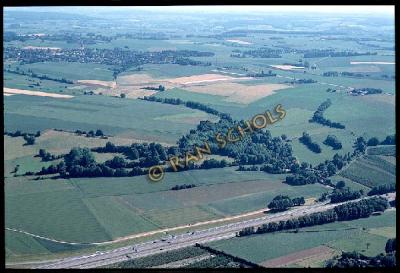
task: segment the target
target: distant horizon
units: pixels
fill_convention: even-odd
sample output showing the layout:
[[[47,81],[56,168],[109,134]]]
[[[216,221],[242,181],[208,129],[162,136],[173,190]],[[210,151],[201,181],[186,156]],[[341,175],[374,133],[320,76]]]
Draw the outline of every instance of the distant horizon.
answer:
[[[4,11],[19,11],[46,12],[81,13],[83,13],[87,10],[103,13],[107,13],[121,11],[125,12],[129,10],[166,13],[244,13],[251,13],[255,14],[270,13],[287,13],[300,12],[304,14],[314,14],[318,13],[322,14],[351,15],[384,15],[394,16],[394,5],[350,5],[346,6],[342,5],[330,5],[326,6],[316,5],[292,5],[288,6],[272,5],[218,5],[212,6],[208,5],[200,6],[180,6],[117,6],[113,7],[99,6],[55,6],[33,7],[4,7]]]

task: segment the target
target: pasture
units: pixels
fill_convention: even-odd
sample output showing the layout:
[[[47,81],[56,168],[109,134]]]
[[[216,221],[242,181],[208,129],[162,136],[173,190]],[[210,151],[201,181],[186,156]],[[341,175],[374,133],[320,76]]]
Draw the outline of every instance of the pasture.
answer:
[[[74,131],[78,129],[86,131],[101,129],[106,135],[117,135],[127,138],[141,139],[149,142],[156,141],[167,143],[174,143],[179,137],[187,132],[191,129],[201,120],[205,117],[204,113],[200,111],[186,108],[183,106],[178,106],[163,104],[156,104],[153,102],[115,98],[111,98],[100,96],[81,96],[65,100],[52,99],[40,97],[28,96],[13,96],[5,98],[5,130],[10,131],[35,132],[39,130],[54,129],[52,128]],[[192,115],[189,121],[183,118],[170,121],[168,119],[158,120],[160,116],[176,115],[178,114],[188,114]],[[81,119],[84,115],[85,119]]]

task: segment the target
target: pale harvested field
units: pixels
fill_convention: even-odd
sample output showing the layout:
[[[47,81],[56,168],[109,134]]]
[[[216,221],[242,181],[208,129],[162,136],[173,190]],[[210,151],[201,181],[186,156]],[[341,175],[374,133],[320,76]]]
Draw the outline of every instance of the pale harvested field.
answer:
[[[230,40],[226,40],[226,41],[239,44],[248,45],[252,44],[252,43],[240,40],[232,39],[228,39]]]
[[[187,77],[171,78],[154,78],[147,74],[132,74],[118,77],[116,81],[81,80],[77,81],[77,83],[98,87],[94,92],[96,94],[100,94],[114,96],[118,96],[121,94],[125,94],[127,98],[137,98],[146,96],[150,96],[157,92],[157,91],[142,89],[145,87],[157,87],[162,84],[167,90],[176,87],[185,87],[199,85],[204,86],[204,84],[210,85],[216,83],[220,83],[221,81],[230,82],[238,80],[247,80],[253,78],[247,77],[234,77],[218,74],[209,74],[195,75]]]
[[[27,47],[23,47],[23,49],[39,50],[45,49],[45,50],[49,49],[50,50],[57,51],[62,49],[58,47],[46,47],[30,46],[25,46]]]
[[[271,67],[283,70],[291,70],[300,69],[304,69],[304,67],[301,67],[289,65],[270,65]]]
[[[110,88],[115,88],[116,86],[116,82],[112,81],[108,81],[94,80],[78,80],[77,83],[93,86],[98,86]]]
[[[117,85],[120,86],[128,85],[129,86],[136,86],[134,85],[140,86],[144,84],[151,84],[151,83],[155,84],[160,81],[159,80],[154,78],[147,74],[133,74],[129,75],[119,76],[117,79]]]
[[[69,95],[65,95],[52,93],[48,93],[39,91],[35,91],[18,89],[4,88],[3,90],[4,94],[19,94],[37,96],[47,97],[60,98],[73,98],[74,96]]]
[[[326,246],[320,246],[300,251],[287,255],[273,259],[268,260],[259,264],[263,266],[273,268],[286,266],[295,263],[301,263],[307,260],[322,260],[330,257],[337,251],[333,249]]]
[[[349,63],[354,65],[361,64],[375,64],[388,65],[386,64],[392,65],[396,63],[393,62],[381,62],[377,61],[377,62],[372,61],[368,62],[370,61],[367,61],[363,62],[365,61],[357,62],[354,61]]]
[[[46,35],[47,34],[41,33],[36,33],[32,34],[28,34],[28,36],[33,36],[42,37]]]
[[[305,204],[303,205],[312,205],[316,203],[316,198],[308,198],[306,199],[305,200]]]
[[[216,84],[208,85],[194,86],[186,87],[185,90],[198,93],[208,94],[221,96],[225,97],[225,101],[247,104],[258,100],[262,98],[273,94],[277,91],[283,89],[290,88],[292,87],[287,85],[281,84],[268,84],[252,85],[252,86],[235,83],[214,83]]]
[[[346,70],[349,72],[351,72],[358,73],[356,72],[363,73],[368,73],[381,72],[381,70],[378,66],[370,65],[356,65],[358,66],[354,66]]]
[[[252,79],[249,77],[243,77],[237,78],[224,75],[216,74],[204,74],[200,75],[195,75],[187,77],[182,77],[171,79],[167,81],[175,84],[186,85],[188,85],[202,83],[209,83],[222,81],[226,81],[243,80]]]

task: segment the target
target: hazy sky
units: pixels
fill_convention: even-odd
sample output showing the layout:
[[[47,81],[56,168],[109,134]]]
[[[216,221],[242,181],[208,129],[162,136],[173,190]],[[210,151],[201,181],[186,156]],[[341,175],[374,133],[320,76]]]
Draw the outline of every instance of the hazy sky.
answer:
[[[381,13],[394,14],[394,6],[338,6],[340,5],[334,6],[293,6],[269,6],[264,6],[184,6],[162,7],[137,7],[139,8],[143,8],[151,10],[160,9],[158,10],[183,11],[188,10],[209,12],[208,11],[220,12],[220,11],[243,12],[247,11],[254,12],[307,12],[330,13],[370,13],[372,14],[377,13]]]
[[[350,6],[331,5],[329,6],[313,6],[301,5],[297,6],[293,5],[279,6],[275,5],[267,6],[269,5],[259,6],[255,5],[253,6],[250,5],[246,6],[179,6],[147,7],[143,6],[135,7],[117,7],[119,6],[110,7],[48,7],[47,10],[52,10],[60,12],[77,12],[81,13],[85,10],[98,11],[98,12],[123,10],[132,9],[153,11],[174,12],[196,12],[200,13],[221,12],[236,12],[241,13],[252,12],[256,13],[277,12],[290,12],[313,13],[325,13],[348,14],[365,14],[394,16],[394,6],[386,5],[380,5],[370,6],[366,5]],[[33,7],[31,8],[25,7],[19,8],[5,8],[11,10],[19,9],[40,11],[44,8]]]

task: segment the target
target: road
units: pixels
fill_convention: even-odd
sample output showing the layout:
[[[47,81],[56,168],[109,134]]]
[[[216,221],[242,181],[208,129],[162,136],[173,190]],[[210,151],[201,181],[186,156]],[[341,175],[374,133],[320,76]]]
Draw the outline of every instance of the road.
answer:
[[[335,207],[344,203],[354,202],[372,197],[365,197],[360,199],[334,204],[324,203],[320,203],[313,205],[299,207],[286,211],[248,220],[244,220],[211,228],[181,234],[161,239],[123,247],[108,251],[101,252],[97,252],[93,254],[66,258],[50,263],[38,266],[36,268],[46,269],[65,268],[94,268],[128,260],[133,258],[137,258],[194,245],[197,243],[203,243],[235,237],[236,233],[246,227],[258,226],[273,221],[285,220],[303,215],[324,211]],[[392,193],[382,196],[390,201],[395,199],[397,193]]]

